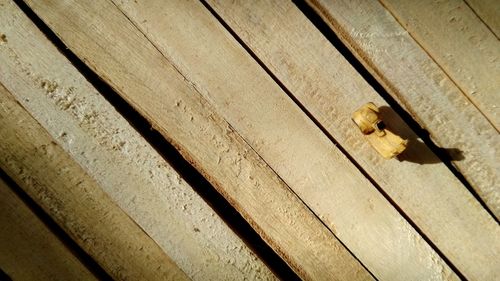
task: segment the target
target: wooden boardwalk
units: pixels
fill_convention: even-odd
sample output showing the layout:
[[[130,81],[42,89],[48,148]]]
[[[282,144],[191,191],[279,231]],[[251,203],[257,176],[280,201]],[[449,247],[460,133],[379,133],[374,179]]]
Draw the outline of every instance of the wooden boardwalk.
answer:
[[[500,4],[493,1],[405,1],[387,0],[373,1],[311,0],[305,1],[135,0],[0,0],[0,273],[16,280],[106,279],[133,280],[500,280],[500,51],[499,32]],[[407,150],[392,160],[383,159],[351,120],[353,112],[370,101],[377,105],[386,128],[408,141]]]

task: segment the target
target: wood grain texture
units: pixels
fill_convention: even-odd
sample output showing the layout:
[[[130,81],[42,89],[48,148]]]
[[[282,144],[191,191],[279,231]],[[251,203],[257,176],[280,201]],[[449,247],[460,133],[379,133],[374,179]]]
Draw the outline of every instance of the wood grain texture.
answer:
[[[444,149],[458,150],[464,157],[453,162],[498,219],[500,215],[500,163],[500,140],[498,132],[467,98],[462,93],[441,69],[386,10],[380,3],[373,1],[322,1],[310,0],[310,4],[378,81],[383,85],[390,95],[406,109],[422,127],[426,129],[435,143]]]
[[[500,36],[500,3],[496,0],[464,0],[476,14],[488,27],[496,36],[498,39]]]
[[[380,0],[385,7],[438,64],[472,102],[489,120],[498,131],[500,126],[500,41],[476,15],[463,0],[438,1],[426,0],[422,1],[400,0]]]
[[[497,224],[440,160],[418,138],[397,114],[390,111],[387,104],[362,78],[343,57],[322,35],[292,3],[278,5],[271,1],[231,1],[209,0],[210,5],[295,97],[334,138],[370,175],[394,201],[453,263],[462,272],[473,279],[483,276],[483,280],[494,279],[499,275],[500,264],[496,261],[500,251],[500,229]],[[372,101],[383,108],[384,123],[392,130],[406,138],[411,140],[408,149],[401,157],[402,161],[383,159],[373,150],[350,119],[352,112],[368,101]]]
[[[187,280],[186,276],[156,244],[119,208],[110,199],[99,187],[95,181],[62,150],[39,124],[18,104],[10,93],[1,85],[0,92],[0,167],[64,229],[74,241],[102,266],[115,280]]]
[[[271,272],[197,194],[172,168],[85,79],[71,64],[15,6],[8,4],[9,8],[0,12],[0,30],[7,34],[8,43],[0,47],[0,59],[4,65],[0,71],[0,79],[12,92],[15,97],[46,130],[61,147],[98,182],[101,187],[173,260],[192,280],[241,280],[246,277],[255,280],[275,280]],[[31,46],[37,46],[35,51]]]
[[[195,1],[151,1],[146,2],[122,1],[116,2],[130,20],[134,22],[155,45],[182,74],[206,99],[210,101],[231,125],[272,168],[327,225],[376,277],[390,279],[439,280],[448,274],[453,275],[442,261],[370,183],[286,95],[277,85],[228,33],[201,4]],[[407,250],[404,256],[398,251],[402,248]],[[258,10],[264,7],[254,6]]]
[[[13,280],[38,280],[42,281],[59,280],[98,280],[88,270],[44,223],[30,209],[14,192],[10,186],[0,178],[0,269],[4,272]]]
[[[198,168],[256,230],[289,264],[304,280],[372,280],[371,276],[350,254],[279,178],[239,135],[185,79],[132,24],[110,1],[27,1],[33,10],[53,29],[68,46],[152,123],[193,165]]]

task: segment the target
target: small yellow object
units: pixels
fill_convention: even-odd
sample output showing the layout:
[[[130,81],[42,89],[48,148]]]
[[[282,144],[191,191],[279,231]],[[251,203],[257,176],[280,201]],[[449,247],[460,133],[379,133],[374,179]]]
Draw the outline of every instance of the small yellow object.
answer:
[[[379,115],[379,109],[373,102],[369,102],[354,112],[351,119],[357,124],[361,131],[367,138],[369,142],[375,150],[385,158],[390,159],[398,155],[404,151],[407,145],[408,141],[403,139],[397,135],[386,129],[384,124]]]

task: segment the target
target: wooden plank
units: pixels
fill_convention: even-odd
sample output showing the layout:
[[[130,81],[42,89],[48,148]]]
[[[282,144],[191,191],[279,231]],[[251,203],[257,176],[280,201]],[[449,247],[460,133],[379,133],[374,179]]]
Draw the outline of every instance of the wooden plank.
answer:
[[[46,130],[61,147],[99,183],[100,188],[108,194],[174,261],[192,280],[219,280],[222,275],[231,280],[241,280],[246,277],[255,280],[271,280],[275,278],[271,272],[215,213],[208,205],[138,133],[115,110],[58,51],[18,8],[10,2],[5,10],[0,11],[0,29],[7,34],[8,43],[0,48],[0,59],[5,67],[0,70],[0,79],[11,91],[15,97]],[[37,46],[36,51],[30,46]]]
[[[350,119],[351,114],[361,105],[371,100],[378,105],[388,107],[384,100],[370,87],[345,59],[322,35],[292,3],[282,3],[278,5],[271,1],[231,1],[209,0],[210,5],[284,85],[294,96],[335,139],[370,175],[380,186],[452,262],[459,270],[474,279],[490,274],[485,280],[492,279],[499,274],[500,263],[491,261],[497,260],[500,249],[500,229],[497,224],[447,168],[419,139],[397,114],[384,114],[386,126],[410,140],[410,146],[403,156],[404,161],[382,159],[361,136],[359,130]]]
[[[304,280],[372,280],[371,276],[349,253],[329,231],[289,189],[255,152],[193,87],[188,85],[182,76],[110,1],[28,1],[29,5],[62,39],[76,54],[82,58],[121,95],[149,120],[185,157],[197,167],[256,230],[289,264]]]
[[[98,280],[72,253],[59,239],[30,209],[12,190],[4,180],[0,179],[0,269],[4,272],[13,280],[38,280],[42,281],[47,280]]]
[[[93,258],[114,278],[118,280],[132,279],[163,280],[187,280],[186,276],[156,244],[120,209],[106,196],[93,179],[64,152],[38,123],[19,105],[8,91],[1,84],[0,92],[0,167],[31,197]]]
[[[500,36],[500,3],[496,0],[464,0],[477,15],[488,27],[496,36],[498,39]]]
[[[451,79],[472,102],[489,120],[498,131],[500,127],[500,100],[499,96],[500,88],[500,43],[495,35],[489,30],[463,0],[436,1],[428,0],[423,1],[399,0],[380,0],[386,8],[409,33],[416,41],[439,65]]]
[[[457,159],[453,163],[466,178],[496,217],[500,219],[500,192],[498,191],[500,170],[500,144],[498,132],[467,98],[462,93],[435,62],[417,44],[393,17],[385,9],[382,5],[374,1],[322,1],[310,0],[310,4],[333,30],[353,53],[385,88],[392,97],[401,104],[430,135],[434,142],[444,149],[453,149],[461,152],[464,159]]]
[[[220,25],[199,2],[178,2],[150,1],[145,4],[124,1],[117,4],[138,27],[147,30],[146,34],[167,57],[188,82],[193,84],[200,93],[215,106],[224,117],[285,181],[336,233],[336,234],[373,273],[385,276],[394,275],[426,279],[430,276],[440,275],[442,270],[448,273],[448,269],[424,242],[413,243],[419,236],[375,189],[294,104]],[[397,263],[396,269],[386,270],[382,264]],[[407,249],[407,258],[402,258],[398,251],[401,247]],[[363,226],[359,226],[359,221],[367,222]],[[394,250],[387,255],[387,248]],[[347,179],[338,179],[341,174]],[[372,212],[370,202],[376,211]]]

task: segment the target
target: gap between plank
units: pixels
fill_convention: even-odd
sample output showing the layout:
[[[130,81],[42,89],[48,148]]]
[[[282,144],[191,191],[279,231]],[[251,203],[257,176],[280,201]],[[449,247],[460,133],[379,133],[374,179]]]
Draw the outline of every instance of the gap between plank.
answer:
[[[370,182],[375,185],[374,181],[364,172],[350,156],[335,140],[317,120],[307,110],[293,95],[286,87],[267,67],[236,33],[205,0],[199,0],[205,7],[217,20],[249,54],[259,65],[273,80],[294,102],[321,130],[334,144],[349,160],[355,164],[355,165]],[[297,197],[326,228],[347,250],[370,274],[375,280],[379,280],[376,277],[363,263],[328,227],[314,212],[290,187],[289,190],[297,196]],[[284,182],[287,183],[264,159],[262,159],[277,176]]]
[[[93,86],[117,111],[174,169],[217,214],[272,271],[280,280],[301,280],[298,276],[288,265],[257,233],[251,226],[223,196],[176,150],[174,146],[165,139],[157,130],[153,129],[150,123],[94,72],[60,40],[57,36],[22,0],[13,0],[27,16],[48,39]]]
[[[13,281],[11,277],[0,268],[0,280],[11,281]]]
[[[436,145],[432,140],[428,131],[422,128],[418,122],[395,100],[377,80],[362,64],[342,41],[339,37],[307,3],[303,0],[294,0],[292,1],[323,35],[344,57],[364,79],[390,106],[407,124],[424,143],[447,167],[453,174],[466,188],[487,212],[493,220],[500,224],[499,221],[463,175],[457,169],[452,162],[452,157],[448,154],[446,150]]]
[[[405,26],[393,12],[393,11],[380,0],[378,1],[384,8],[394,19],[407,33],[413,40],[429,57],[436,65],[455,86],[459,89],[462,94],[477,110],[497,132],[500,132],[495,126],[493,122],[488,118],[485,113],[483,113],[476,103],[467,95],[465,90],[460,86],[458,82],[454,80],[442,66],[438,63],[434,57],[413,35]],[[491,29],[485,24],[488,28],[491,32]],[[469,8],[471,7],[466,3]],[[476,14],[477,18],[479,16]],[[471,9],[475,13],[475,12]],[[496,36],[496,35],[492,32]]]
[[[375,280],[378,280],[366,267],[350,250],[326,225],[323,221],[316,216],[316,215],[310,208],[289,186],[286,182],[272,167],[266,160],[261,157],[261,159],[268,167],[279,179],[285,183],[289,191],[295,195],[296,197],[318,220],[339,242],[360,264]],[[187,81],[191,84],[194,85],[174,63],[168,59],[156,45],[155,43],[150,40],[147,36],[115,3],[111,1],[111,2],[131,23],[154,47],[172,66],[177,72],[180,75]],[[247,146],[260,156],[258,152],[242,137],[240,136]],[[231,123],[224,119],[224,121],[228,124],[232,131],[238,134],[237,130],[231,125]],[[204,99],[203,95],[199,92],[196,86],[193,86],[193,89]],[[210,12],[211,7],[208,6],[208,4],[202,1],[202,3]],[[218,16],[215,12],[211,13],[219,22],[223,21],[218,19]],[[239,40],[239,37],[235,37],[236,40]],[[241,44],[242,42],[237,41]],[[225,23],[222,24],[225,25]]]
[[[378,280],[375,276],[351,251],[328,227],[322,220],[318,218],[308,205],[292,190],[286,182],[272,167],[266,160],[261,157],[261,159],[267,166],[281,181],[285,183],[289,191],[295,195],[296,197],[318,220],[337,240],[360,264],[374,279],[378,281]],[[187,81],[191,84],[194,85],[189,78],[185,76],[183,72],[167,57],[163,53],[156,45],[155,43],[150,40],[147,36],[115,3],[111,1],[111,2],[131,23],[154,47],[171,65],[177,72],[180,75]],[[228,30],[238,43],[243,46],[246,51],[258,62],[261,67],[263,66],[260,61],[247,47],[241,40],[219,16],[204,0],[200,0],[200,1],[218,21],[224,28]],[[240,136],[247,146],[255,152],[260,157],[259,153],[242,137]],[[237,130],[231,125],[231,123],[224,119],[224,121],[228,124],[232,131],[238,134]],[[195,85],[193,88],[203,99],[205,99],[199,91]],[[281,86],[279,82],[273,78],[273,80]],[[265,69],[267,74],[273,75],[272,74]]]
[[[212,8],[205,0],[199,0],[220,23],[252,57],[280,87],[329,139],[355,166],[393,206],[398,212],[422,237],[430,246],[458,276],[462,281],[467,279],[425,234],[397,204],[375,181],[339,143],[334,138],[328,131],[300,102],[258,57],[251,49],[236,33]],[[461,182],[466,186],[469,191],[472,189],[463,176],[451,166],[450,162],[446,163],[444,159],[449,159],[449,156],[438,147],[430,141],[429,133],[423,129],[411,118],[409,114],[402,109],[387,93],[381,95],[380,91],[385,91],[382,87],[355,58],[346,47],[342,44],[338,38],[304,1],[293,1],[299,9],[320,31],[345,58],[352,64],[354,59],[358,65],[354,67],[362,76],[388,103],[408,124],[409,122],[405,119],[410,118],[413,123],[411,127],[424,142],[446,165]],[[477,194],[473,193],[474,197],[479,200]],[[488,209],[486,209],[493,218],[495,218]],[[353,256],[357,257],[346,247]],[[485,207],[484,203],[480,201],[481,205]],[[368,79],[364,75],[369,75]],[[417,130],[413,127],[417,125]],[[366,267],[365,268],[374,276]],[[387,101],[391,98],[391,102]],[[339,45],[342,50],[339,50]],[[432,144],[427,143],[426,140]],[[338,240],[344,245],[342,241]]]
[[[20,186],[1,169],[0,170],[0,179],[4,181],[7,185],[15,194],[30,210],[57,238],[83,265],[86,268],[99,280],[113,280],[111,276],[82,248],[51,218],[49,214],[44,211]],[[3,280],[1,273],[0,275],[0,280]]]
[[[498,40],[500,40],[500,39],[490,26],[484,21],[476,11],[467,1],[468,0],[463,0],[463,1],[475,15],[488,29],[497,39]]]

